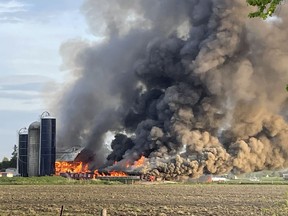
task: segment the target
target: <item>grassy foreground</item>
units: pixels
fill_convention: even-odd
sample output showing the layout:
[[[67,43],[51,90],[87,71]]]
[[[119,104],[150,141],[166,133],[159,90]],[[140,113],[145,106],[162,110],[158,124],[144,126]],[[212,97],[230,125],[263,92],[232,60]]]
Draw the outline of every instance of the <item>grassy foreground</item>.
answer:
[[[66,178],[59,176],[45,176],[41,177],[14,177],[10,178],[6,177],[0,177],[0,185],[111,185],[124,184],[119,181],[109,181],[93,179],[94,180],[78,180]],[[271,177],[267,178],[263,177],[258,181],[251,181],[248,179],[242,179],[232,180],[223,182],[219,182],[207,183],[210,184],[234,185],[288,185],[288,181],[283,180],[283,178],[279,177]],[[208,184],[204,182],[202,183],[190,182],[172,182],[178,184]],[[157,182],[163,184],[167,184],[170,182]]]
[[[108,185],[115,184],[122,184],[119,182],[113,181],[109,181],[95,180],[97,179],[91,180],[78,180],[70,179],[59,176],[44,176],[42,177],[14,177],[10,178],[6,177],[1,177],[0,180],[0,185],[83,185],[108,184]]]
[[[258,180],[260,181],[252,181],[248,179],[240,179],[232,180],[224,182],[220,182],[217,184],[230,184],[235,185],[239,184],[250,185],[288,185],[288,181],[283,179],[282,177],[263,177]]]

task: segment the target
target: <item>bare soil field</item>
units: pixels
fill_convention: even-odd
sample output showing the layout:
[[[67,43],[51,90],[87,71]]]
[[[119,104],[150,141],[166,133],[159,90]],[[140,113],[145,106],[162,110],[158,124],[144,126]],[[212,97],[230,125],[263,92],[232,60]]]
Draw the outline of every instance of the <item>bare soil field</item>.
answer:
[[[30,185],[4,185],[0,186],[0,216],[11,215],[60,215],[60,208],[64,204],[64,210],[63,215],[100,215],[101,208],[107,208],[108,215],[141,215],[145,216],[156,215],[162,216],[169,215],[222,215],[272,215],[274,212],[277,215],[287,215],[287,204],[286,200],[287,196],[288,186],[282,185],[219,185],[215,184],[209,185],[192,185],[173,184],[169,185],[40,185],[36,186]]]

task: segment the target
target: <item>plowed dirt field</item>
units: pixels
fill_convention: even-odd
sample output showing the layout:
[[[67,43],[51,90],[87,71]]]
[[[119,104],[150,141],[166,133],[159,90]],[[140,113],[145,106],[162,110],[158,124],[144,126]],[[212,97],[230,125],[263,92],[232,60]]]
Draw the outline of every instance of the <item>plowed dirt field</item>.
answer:
[[[148,216],[153,215],[173,215],[230,215],[271,215],[275,213],[286,215],[287,205],[286,201],[288,189],[288,186],[281,185],[195,185],[187,185],[175,184],[171,185],[62,185],[47,185],[43,186],[23,185],[16,186],[4,185],[0,186],[0,216],[11,215],[12,216],[25,215],[60,215],[60,209],[63,204],[64,210],[63,215],[99,215],[101,208],[106,208],[109,215],[144,215]]]

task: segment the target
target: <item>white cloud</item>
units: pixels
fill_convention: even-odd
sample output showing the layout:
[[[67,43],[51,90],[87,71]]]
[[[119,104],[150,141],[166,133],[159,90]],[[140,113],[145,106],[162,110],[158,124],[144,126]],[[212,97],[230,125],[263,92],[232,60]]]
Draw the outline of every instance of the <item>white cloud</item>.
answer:
[[[95,39],[95,37],[90,35],[87,31],[88,28],[84,18],[79,11],[79,7],[84,0],[0,0],[0,39],[1,43],[0,56],[0,117],[2,124],[0,122],[0,134],[2,138],[0,149],[0,160],[5,156],[10,157],[13,145],[17,139],[15,131],[24,126],[28,126],[32,122],[44,111],[49,109],[49,103],[59,88],[63,88],[62,82],[67,79],[66,74],[59,70],[62,61],[58,51],[61,44],[67,40],[76,38]]]
[[[67,40],[75,38],[87,38],[85,39],[95,38],[87,32],[88,28],[83,17],[76,9],[72,11],[66,11],[62,13],[58,12],[50,13],[42,16],[41,20],[35,17],[32,19],[31,17],[27,18],[26,16],[24,22],[14,23],[0,23],[0,41],[4,41],[6,42],[1,44],[0,57],[1,55],[0,63],[1,75],[7,75],[16,73],[21,74],[43,74],[60,82],[64,80],[65,76],[59,69],[61,65],[62,61],[58,51],[61,44]]]
[[[30,111],[45,110],[45,106],[43,105],[42,100],[39,96],[38,98],[34,98],[23,100],[15,100],[8,98],[1,98],[0,101],[0,111]]]
[[[29,91],[11,90],[0,90],[0,95],[1,101],[4,97],[4,99],[15,100],[21,100],[23,102],[24,100],[28,101],[29,100],[39,99],[40,93],[36,91]]]
[[[0,14],[3,13],[10,13],[25,12],[29,9],[27,8],[31,5],[23,3],[18,1],[12,0],[13,1],[9,0],[11,1],[1,2],[0,5]]]
[[[36,110],[40,110],[45,108],[43,101],[44,97],[49,94],[45,92],[49,83],[53,84],[53,80],[49,77],[38,75],[14,75],[12,76],[0,77],[0,111],[7,110],[14,110],[21,111],[28,110],[26,111]],[[47,91],[53,91],[49,89]],[[56,90],[56,83],[55,88]]]
[[[4,16],[6,17],[0,17],[0,23],[17,23],[25,21],[24,20],[20,18],[16,17],[10,17]]]
[[[48,81],[53,81],[46,76],[44,76],[37,74],[27,74],[25,75],[15,74],[13,75],[0,77],[0,85],[17,85],[29,83],[45,83]]]

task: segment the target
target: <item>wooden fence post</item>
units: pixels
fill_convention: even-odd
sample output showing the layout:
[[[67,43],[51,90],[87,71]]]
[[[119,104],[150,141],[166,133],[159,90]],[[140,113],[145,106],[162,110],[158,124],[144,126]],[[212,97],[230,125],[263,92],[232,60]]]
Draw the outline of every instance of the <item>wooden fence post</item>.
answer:
[[[63,214],[64,206],[62,205],[61,207],[60,216],[64,215]]]
[[[99,216],[107,216],[107,209],[105,208],[104,207],[101,211],[101,215]]]

